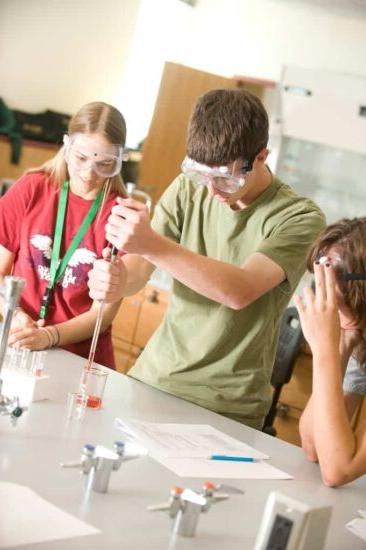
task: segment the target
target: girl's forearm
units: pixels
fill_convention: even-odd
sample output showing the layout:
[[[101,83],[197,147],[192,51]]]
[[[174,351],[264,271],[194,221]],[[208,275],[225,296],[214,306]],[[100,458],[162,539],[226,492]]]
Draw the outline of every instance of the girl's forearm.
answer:
[[[55,325],[59,336],[58,346],[62,346],[83,341],[92,337],[94,330],[98,312],[99,305],[95,302],[90,310],[74,318],[59,324]],[[109,304],[104,304],[103,320],[101,326],[101,332],[104,332],[111,324],[118,311],[120,305],[120,301]]]
[[[338,350],[330,349],[313,355],[313,392],[312,396],[313,404],[313,429],[315,445],[324,480],[327,485],[337,485],[347,481],[348,470],[356,449],[356,441],[347,415],[342,388],[341,358]]]
[[[314,439],[313,426],[313,418],[314,414],[313,409],[313,399],[311,395],[301,416],[299,423],[299,429],[301,440],[301,445],[308,459],[313,462],[317,462],[318,460]]]

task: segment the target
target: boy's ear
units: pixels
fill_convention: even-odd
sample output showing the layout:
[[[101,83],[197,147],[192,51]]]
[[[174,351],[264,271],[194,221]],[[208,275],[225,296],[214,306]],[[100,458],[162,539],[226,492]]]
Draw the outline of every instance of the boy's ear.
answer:
[[[263,148],[256,156],[254,161],[265,162],[270,152],[269,149],[265,148]]]

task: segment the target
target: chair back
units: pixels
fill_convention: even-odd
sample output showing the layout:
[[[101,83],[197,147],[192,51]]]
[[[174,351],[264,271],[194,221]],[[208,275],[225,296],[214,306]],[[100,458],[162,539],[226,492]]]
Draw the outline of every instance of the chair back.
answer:
[[[271,379],[271,383],[274,389],[271,406],[265,419],[262,431],[270,435],[276,436],[276,431],[273,425],[278,410],[277,406],[282,388],[282,386],[290,381],[300,347],[303,341],[303,336],[299,316],[296,307],[288,307],[285,311],[281,322],[279,338]]]
[[[272,373],[271,382],[272,386],[275,387],[285,384],[289,382],[292,374],[296,358],[300,347],[303,342],[303,336],[299,316],[296,307],[288,307],[285,311],[281,322],[279,338],[274,365]]]

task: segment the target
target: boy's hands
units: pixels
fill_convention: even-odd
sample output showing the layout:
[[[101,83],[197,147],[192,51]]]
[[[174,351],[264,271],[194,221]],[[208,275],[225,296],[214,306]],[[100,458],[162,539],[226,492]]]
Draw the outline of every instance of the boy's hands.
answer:
[[[94,262],[93,267],[89,272],[88,277],[89,275],[88,285],[90,290],[89,294],[93,300],[103,300],[110,303],[120,300],[123,297],[127,279],[127,271],[122,259],[118,256],[114,258],[113,262],[109,261],[111,253],[109,246],[103,250],[103,259],[97,260]]]
[[[106,237],[109,242],[120,250],[129,253],[142,254],[149,249],[149,245],[155,234],[150,225],[150,216],[149,209],[142,202],[129,198],[123,199],[117,197],[117,205],[112,208],[112,212],[108,219],[106,226]]]
[[[314,354],[318,352],[327,351],[333,349],[338,350],[341,330],[336,291],[336,283],[334,271],[330,265],[322,265],[315,263],[314,270],[316,291],[315,293],[309,288],[304,288],[304,298],[295,295],[294,301],[299,313],[303,332]]]

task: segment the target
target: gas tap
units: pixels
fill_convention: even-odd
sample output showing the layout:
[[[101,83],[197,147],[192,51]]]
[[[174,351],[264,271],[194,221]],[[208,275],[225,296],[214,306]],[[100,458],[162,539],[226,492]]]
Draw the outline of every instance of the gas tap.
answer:
[[[154,511],[167,511],[172,521],[172,533],[187,537],[192,537],[195,535],[200,514],[208,512],[212,504],[225,500],[229,498],[229,494],[220,493],[220,489],[224,489],[228,492],[234,492],[243,494],[243,491],[229,486],[216,485],[211,482],[205,482],[200,491],[194,491],[190,489],[185,489],[181,487],[172,487],[168,502],[157,505],[149,506],[147,510]]]
[[[82,454],[80,460],[75,462],[60,463],[61,467],[68,468],[80,468],[81,473],[86,476],[85,483],[85,490],[91,489],[97,492],[106,493],[108,489],[111,472],[119,469],[122,463],[139,457],[141,455],[129,455],[125,453],[125,443],[117,440],[114,444],[114,450],[112,451],[102,446],[95,446],[87,443],[83,448]]]

